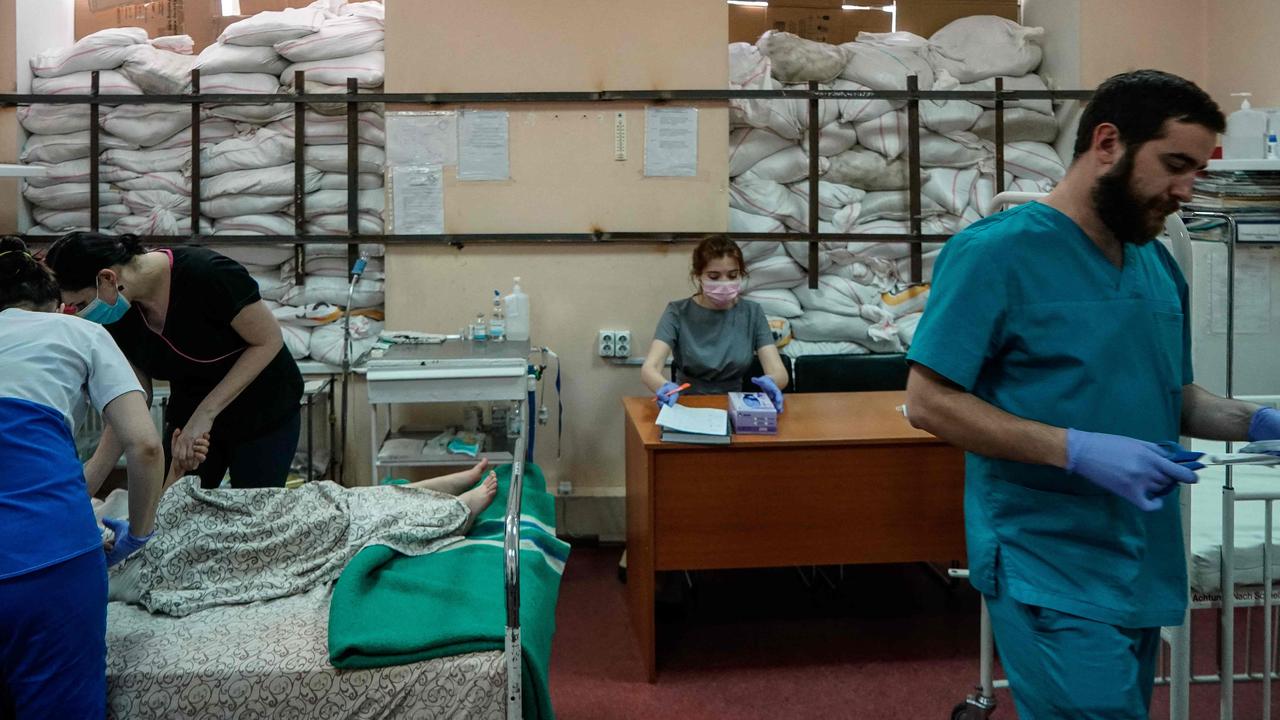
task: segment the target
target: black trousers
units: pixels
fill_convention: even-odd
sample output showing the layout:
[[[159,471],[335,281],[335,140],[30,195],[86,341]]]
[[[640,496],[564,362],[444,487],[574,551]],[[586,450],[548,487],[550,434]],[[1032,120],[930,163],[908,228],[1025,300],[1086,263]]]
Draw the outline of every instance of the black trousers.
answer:
[[[201,479],[203,488],[217,488],[229,469],[231,487],[240,489],[253,488],[284,487],[287,477],[298,447],[301,423],[300,408],[279,424],[256,437],[233,442],[221,440],[215,433],[211,435],[209,452],[205,461],[195,472]],[[171,441],[175,429],[181,429],[182,425],[166,423],[163,441],[167,468],[172,458]]]

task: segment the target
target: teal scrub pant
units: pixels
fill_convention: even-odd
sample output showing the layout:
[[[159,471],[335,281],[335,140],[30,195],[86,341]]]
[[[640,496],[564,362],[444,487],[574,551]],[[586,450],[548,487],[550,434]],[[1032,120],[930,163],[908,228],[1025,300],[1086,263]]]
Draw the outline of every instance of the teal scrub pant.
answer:
[[[1000,660],[1010,683],[1020,719],[1027,720],[1147,720],[1160,641],[1160,628],[1123,628],[1016,601],[1005,592],[1001,597],[986,596]]]

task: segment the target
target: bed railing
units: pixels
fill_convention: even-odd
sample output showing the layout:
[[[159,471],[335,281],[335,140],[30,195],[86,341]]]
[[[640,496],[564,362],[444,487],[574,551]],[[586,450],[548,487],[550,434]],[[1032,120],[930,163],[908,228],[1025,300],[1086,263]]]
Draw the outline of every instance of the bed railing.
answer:
[[[506,624],[504,650],[507,689],[506,698],[508,720],[519,720],[522,716],[523,695],[522,688],[522,650],[520,632],[520,532],[522,509],[523,476],[527,438],[523,428],[513,451],[513,461],[505,520],[504,561],[506,604]],[[519,417],[527,417],[527,400],[521,400],[519,406]]]

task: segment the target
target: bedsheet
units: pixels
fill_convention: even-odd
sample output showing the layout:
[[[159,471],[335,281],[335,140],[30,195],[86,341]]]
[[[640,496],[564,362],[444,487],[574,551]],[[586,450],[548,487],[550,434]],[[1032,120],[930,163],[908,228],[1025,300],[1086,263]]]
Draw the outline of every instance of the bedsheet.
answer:
[[[1221,591],[1222,503],[1222,488],[1225,481],[1225,467],[1211,466],[1199,472],[1200,482],[1191,487],[1191,550],[1190,583],[1193,592],[1214,593]],[[1265,504],[1258,502],[1236,503],[1236,517],[1234,579],[1236,585],[1259,585],[1262,581],[1262,556],[1265,522]],[[1237,491],[1256,492],[1280,492],[1280,468],[1237,466],[1234,471],[1234,485]],[[1280,545],[1273,537],[1271,562],[1273,577],[1280,578]],[[1274,519],[1276,536],[1280,536],[1280,512]]]

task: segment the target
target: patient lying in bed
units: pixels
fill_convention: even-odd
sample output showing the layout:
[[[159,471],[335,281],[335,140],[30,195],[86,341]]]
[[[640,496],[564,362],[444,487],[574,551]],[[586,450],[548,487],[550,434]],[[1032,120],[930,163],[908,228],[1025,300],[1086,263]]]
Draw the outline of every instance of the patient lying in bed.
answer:
[[[344,488],[332,482],[312,482],[295,489],[206,490],[195,477],[180,477],[192,468],[172,467],[157,512],[156,535],[145,547],[109,572],[109,599],[142,605],[151,612],[182,616],[210,607],[266,600],[297,594],[336,579],[352,556],[368,545],[382,544],[408,555],[423,555],[457,541],[470,529],[474,517],[492,502],[497,490],[496,476],[484,460],[465,471],[400,486]]]

